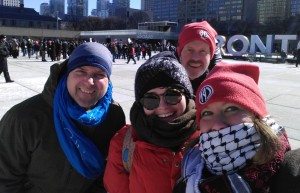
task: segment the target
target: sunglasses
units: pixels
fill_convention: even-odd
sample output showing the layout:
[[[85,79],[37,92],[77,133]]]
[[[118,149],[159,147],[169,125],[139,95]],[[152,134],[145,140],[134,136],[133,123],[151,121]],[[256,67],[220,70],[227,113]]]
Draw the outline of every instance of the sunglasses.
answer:
[[[159,106],[160,102],[160,96],[163,96],[164,101],[169,105],[175,105],[179,103],[182,99],[182,93],[185,91],[173,88],[168,88],[165,93],[160,95],[153,93],[147,93],[141,98],[140,102],[143,106],[145,108],[149,110],[153,110]]]

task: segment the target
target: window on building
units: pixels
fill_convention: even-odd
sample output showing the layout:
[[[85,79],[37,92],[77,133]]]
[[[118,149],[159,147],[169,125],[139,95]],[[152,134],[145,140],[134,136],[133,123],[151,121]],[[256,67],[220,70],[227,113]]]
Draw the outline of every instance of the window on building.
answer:
[[[33,21],[29,21],[29,27],[34,27],[34,25]]]
[[[10,22],[10,26],[16,26],[16,20],[11,20]]]

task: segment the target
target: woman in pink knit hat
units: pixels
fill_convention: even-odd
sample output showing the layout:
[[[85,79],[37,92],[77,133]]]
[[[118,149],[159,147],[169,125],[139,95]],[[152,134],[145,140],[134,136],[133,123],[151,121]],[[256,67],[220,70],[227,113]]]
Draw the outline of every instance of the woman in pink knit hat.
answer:
[[[218,63],[197,90],[196,101],[197,110],[196,115],[197,123],[201,132],[197,145],[191,148],[185,153],[182,165],[182,178],[176,186],[174,192],[200,193],[210,193],[214,192],[223,193],[234,192],[239,193],[241,192],[246,193],[250,192],[261,193],[271,192],[271,179],[279,170],[284,158],[284,153],[290,150],[290,145],[284,128],[280,126],[269,116],[266,105],[258,86],[259,72],[258,66],[250,64],[230,64]]]

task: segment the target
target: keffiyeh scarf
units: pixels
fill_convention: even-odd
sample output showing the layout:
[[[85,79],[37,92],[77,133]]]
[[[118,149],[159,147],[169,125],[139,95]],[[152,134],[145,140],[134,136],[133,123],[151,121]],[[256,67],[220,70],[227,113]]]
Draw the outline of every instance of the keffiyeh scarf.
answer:
[[[203,181],[202,174],[204,166],[212,173],[216,175],[220,175],[225,174],[231,185],[232,191],[237,193],[240,192],[251,192],[250,187],[244,179],[235,172],[246,165],[247,161],[251,159],[255,154],[257,152],[260,145],[260,138],[253,123],[243,123],[225,128],[218,131],[213,131],[201,134],[199,141],[200,147],[192,147],[184,156],[182,164],[182,175],[186,182],[186,193],[200,193],[199,186]],[[277,124],[273,119],[267,117],[263,119],[268,126],[272,129],[274,133],[278,135],[282,131],[282,127]]]
[[[253,123],[244,123],[237,125],[221,129],[222,130],[207,132],[209,133],[203,133],[200,137],[199,144],[200,142],[200,151],[202,152],[202,156],[205,161],[206,166],[210,172],[216,175],[226,174],[230,174],[245,166],[247,161],[253,158],[256,153],[258,148],[260,145],[260,138],[255,128]]]
[[[78,105],[70,96],[66,87],[67,76],[65,74],[60,81],[57,87],[54,98],[54,119],[55,127],[60,145],[68,160],[71,165],[83,176],[89,179],[96,179],[104,170],[104,165],[105,161],[95,144],[83,134],[77,127],[74,122],[74,120],[84,125],[89,126],[95,126],[100,124],[105,118],[107,114],[109,106],[111,102],[112,96],[112,85],[110,82],[106,93],[99,101],[94,108],[88,111]]]

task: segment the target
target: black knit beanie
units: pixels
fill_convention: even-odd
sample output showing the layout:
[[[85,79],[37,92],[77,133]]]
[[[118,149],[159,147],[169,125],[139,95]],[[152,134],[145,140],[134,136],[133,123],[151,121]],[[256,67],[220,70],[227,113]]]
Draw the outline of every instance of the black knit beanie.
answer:
[[[178,61],[173,53],[169,51],[164,51],[148,59],[145,63],[141,65],[137,71],[135,79],[135,97],[136,101],[140,100],[146,92],[154,88],[161,87],[166,87],[173,86],[178,87],[184,89],[185,94],[187,98],[192,98],[193,94],[193,90],[189,79],[187,74],[185,70],[182,66]]]

